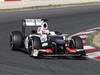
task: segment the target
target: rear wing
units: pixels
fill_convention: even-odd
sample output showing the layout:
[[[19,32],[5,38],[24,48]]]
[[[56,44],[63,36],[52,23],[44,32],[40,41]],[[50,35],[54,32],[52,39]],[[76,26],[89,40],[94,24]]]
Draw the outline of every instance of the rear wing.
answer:
[[[23,22],[23,26],[40,26],[45,22],[49,20],[46,19],[24,19]]]
[[[42,25],[43,23],[49,21],[46,19],[25,19],[21,21],[23,22],[22,29],[22,33],[24,37],[25,35],[25,31],[26,27],[30,27],[30,26],[34,27],[38,27]]]

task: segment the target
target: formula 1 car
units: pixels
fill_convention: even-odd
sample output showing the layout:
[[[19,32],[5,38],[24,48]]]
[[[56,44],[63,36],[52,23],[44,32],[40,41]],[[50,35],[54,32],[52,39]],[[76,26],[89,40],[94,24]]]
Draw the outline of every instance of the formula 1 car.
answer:
[[[22,27],[22,31],[12,31],[10,34],[10,46],[12,50],[19,50],[24,49],[27,53],[28,51],[29,56],[38,57],[53,56],[77,56],[81,57],[86,56],[86,53],[84,49],[83,48],[83,44],[82,40],[79,36],[75,36],[69,37],[68,34],[64,34],[57,31],[49,31],[48,28],[44,29],[44,31],[40,29],[39,28],[40,31],[38,31],[38,28],[37,30],[33,30],[29,33],[31,34],[26,35],[25,32],[26,34],[26,27],[34,27],[32,28],[36,27],[40,28],[44,26],[45,28],[47,24],[47,19],[24,19],[23,22]],[[40,30],[41,31],[43,32],[41,34]]]

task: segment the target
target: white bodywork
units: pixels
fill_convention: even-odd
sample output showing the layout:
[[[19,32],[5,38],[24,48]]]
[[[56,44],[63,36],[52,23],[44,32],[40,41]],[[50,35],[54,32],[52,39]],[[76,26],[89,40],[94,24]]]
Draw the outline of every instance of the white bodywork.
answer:
[[[28,49],[28,46],[29,38],[33,36],[36,36],[40,38],[42,45],[43,46],[47,46],[48,44],[47,42],[46,44],[48,34],[51,35],[55,35],[57,34],[53,31],[49,31],[48,26],[48,24],[41,19],[24,19],[23,25],[26,26],[34,26],[32,27],[37,26],[38,26],[37,33],[38,34],[31,34],[25,38],[24,45],[25,43],[25,48]],[[65,41],[65,37],[62,33],[64,39]],[[46,27],[44,27],[44,24],[46,24]],[[43,44],[43,42],[44,42],[44,43]]]
[[[24,24],[26,26],[40,26],[45,22],[43,20],[39,19],[24,19],[23,25]]]
[[[50,34],[49,33],[48,26],[46,22],[43,21],[45,20],[39,19],[24,19],[23,25],[26,26],[38,26],[37,33],[38,34],[30,34],[30,35],[26,37],[24,44],[25,44],[25,48],[28,49],[28,46],[29,38],[33,36],[37,36],[40,37],[41,42],[43,42],[47,41],[47,34]],[[45,29],[43,26],[45,23],[47,26]],[[43,46],[48,45],[47,43],[44,43]],[[46,34],[44,34],[45,32]]]

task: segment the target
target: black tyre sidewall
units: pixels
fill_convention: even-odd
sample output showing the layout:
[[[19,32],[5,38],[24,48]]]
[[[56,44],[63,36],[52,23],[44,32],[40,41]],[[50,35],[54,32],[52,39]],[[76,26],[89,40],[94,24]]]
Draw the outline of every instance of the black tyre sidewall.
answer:
[[[21,48],[23,44],[23,37],[21,32],[19,31],[13,31],[10,35],[10,42],[12,40],[13,47],[12,45],[11,49],[13,50],[16,50]]]
[[[83,49],[83,44],[82,39],[78,36],[73,36],[70,42],[71,43],[70,46],[72,43],[73,46],[71,47],[78,49]]]

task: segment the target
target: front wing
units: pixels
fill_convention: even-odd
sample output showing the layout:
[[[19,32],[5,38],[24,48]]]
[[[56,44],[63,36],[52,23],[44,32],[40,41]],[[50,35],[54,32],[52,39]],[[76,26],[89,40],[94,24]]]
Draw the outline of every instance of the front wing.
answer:
[[[34,49],[33,54],[32,52],[33,58],[35,55],[35,57],[39,56],[40,53],[42,56],[49,56],[53,57],[66,56],[81,56],[82,54],[81,53],[86,50],[82,49],[68,49],[70,48],[67,49],[65,54],[54,54],[54,53],[53,49],[38,49],[40,50]],[[85,56],[84,54],[83,56]]]

